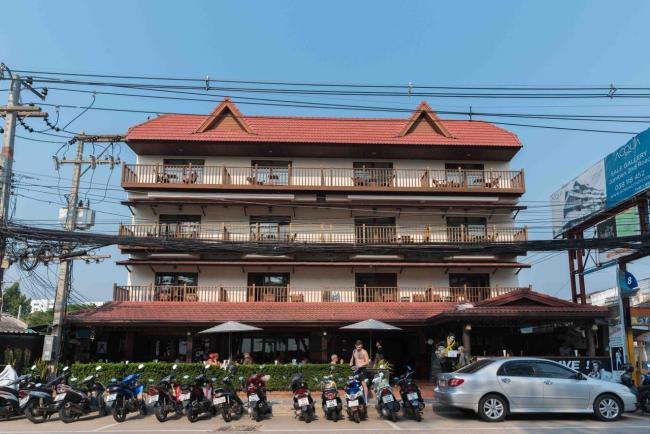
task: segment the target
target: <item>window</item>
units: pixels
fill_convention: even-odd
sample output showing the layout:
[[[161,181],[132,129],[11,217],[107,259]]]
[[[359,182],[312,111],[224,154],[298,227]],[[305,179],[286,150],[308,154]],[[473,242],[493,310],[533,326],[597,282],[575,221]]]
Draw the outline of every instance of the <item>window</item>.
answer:
[[[449,287],[462,287],[466,286],[471,287],[490,287],[490,279],[489,274],[449,274]]]
[[[252,240],[257,241],[290,241],[289,227],[291,219],[291,217],[285,216],[250,216],[250,235]]]
[[[484,185],[484,164],[468,163],[446,163],[445,166],[446,180],[452,183],[467,186],[479,186]]]
[[[391,243],[395,241],[396,235],[395,218],[393,217],[378,218],[362,217],[355,217],[355,226],[356,242],[361,243]]]
[[[461,368],[454,372],[461,373],[467,373],[469,374],[474,373],[493,363],[495,361],[491,359],[482,359]]]
[[[393,302],[397,301],[397,274],[393,273],[355,273],[356,301],[363,302]]]
[[[450,243],[451,242],[484,241],[491,241],[490,236],[494,235],[494,231],[489,229],[487,225],[487,219],[483,217],[447,217],[447,230]]]
[[[395,174],[393,167],[393,163],[389,162],[353,162],[353,179],[355,186],[389,186],[393,185]]]
[[[490,298],[490,278],[489,274],[462,274],[449,274],[449,278],[450,294],[455,301],[460,302],[476,302]]]
[[[455,170],[457,171],[462,170],[480,170],[480,171],[484,170],[484,166],[483,164],[471,163],[446,163],[444,168],[448,171]]]
[[[535,375],[532,362],[522,361],[515,361],[513,362],[507,362],[502,365],[499,369],[497,373],[498,376],[530,377],[534,377]]]
[[[160,272],[155,274],[155,279],[156,285],[161,286],[181,286],[185,285],[190,286],[198,286],[198,273],[188,273],[166,272]]]
[[[252,170],[252,175],[249,179],[249,182],[262,185],[289,185],[289,168],[291,165],[291,161],[261,160],[251,160]]]
[[[550,378],[563,379],[573,379],[577,376],[575,372],[567,368],[560,365],[548,362],[538,362],[533,363],[534,368],[536,377]]]

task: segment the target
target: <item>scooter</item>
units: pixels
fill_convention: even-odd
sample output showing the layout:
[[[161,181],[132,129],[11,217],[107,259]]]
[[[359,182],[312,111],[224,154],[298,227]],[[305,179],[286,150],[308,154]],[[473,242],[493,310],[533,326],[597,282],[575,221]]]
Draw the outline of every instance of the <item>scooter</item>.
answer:
[[[113,383],[108,385],[106,391],[107,395],[105,399],[106,404],[110,407],[114,420],[119,423],[124,422],[128,413],[137,411],[143,416],[147,414],[147,408],[142,398],[142,394],[144,389],[144,385],[138,381],[141,376],[141,372],[136,372],[125,377],[119,382]],[[140,364],[137,369],[140,371],[144,368],[144,364]]]
[[[231,364],[226,368],[229,373],[222,378],[220,387],[215,388],[213,394],[213,404],[216,410],[216,412],[221,414],[224,422],[231,422],[233,413],[239,417],[243,414],[244,408],[244,404],[237,395],[232,385],[232,380],[237,371],[236,365]]]
[[[322,396],[321,394],[322,408],[325,415],[326,419],[337,422],[341,416],[342,408],[342,402],[338,391],[336,382],[334,380],[332,375],[323,377],[321,384]]]
[[[392,389],[384,372],[381,372],[374,377],[372,382],[374,393],[377,398],[376,408],[379,415],[385,418],[390,418],[393,422],[397,421],[399,410],[400,412],[400,405],[393,394]]]
[[[425,405],[421,392],[417,384],[413,381],[412,377],[414,372],[408,365],[407,370],[405,374],[399,377],[396,377],[395,380],[399,387],[400,399],[401,397],[404,417],[412,417],[418,422],[422,420],[422,416]]]
[[[178,398],[176,391],[176,386],[174,383],[175,374],[172,373],[161,379],[157,386],[150,386],[148,390],[148,396],[146,402],[149,405],[153,405],[155,418],[160,422],[166,421],[169,413],[174,412],[177,417],[182,415],[183,408],[182,403]],[[175,363],[172,367],[173,372],[177,369],[177,366]]]
[[[20,407],[27,419],[36,424],[44,422],[53,414],[58,412],[58,406],[54,403],[55,395],[60,392],[63,392],[63,385],[70,374],[69,367],[63,367],[62,374],[45,384],[38,382],[19,392],[21,394],[26,392],[28,394],[20,399]]]
[[[349,377],[348,382],[345,387],[346,401],[346,409],[348,417],[358,423],[363,419],[367,419],[367,401],[362,384],[359,378],[358,370],[355,370],[353,375]]]
[[[7,420],[14,416],[23,415],[20,407],[21,391],[24,399],[28,395],[27,391],[21,389],[27,388],[32,379],[32,374],[26,374],[0,387],[0,418]]]
[[[197,376],[190,382],[186,382],[181,385],[181,391],[180,400],[182,401],[184,410],[188,420],[193,423],[198,420],[199,415],[206,413],[215,414],[215,410],[212,399],[212,382],[206,377],[205,372]],[[204,369],[206,373],[210,366],[206,365]],[[188,376],[184,375],[184,380],[188,380]]]
[[[244,389],[247,395],[248,411],[252,419],[258,423],[265,414],[272,414],[272,408],[269,402],[267,401],[265,385],[269,380],[271,376],[262,374],[262,372],[251,375],[246,381]],[[264,365],[260,366],[260,371],[263,371]]]
[[[650,374],[643,374],[641,380],[641,384],[638,388],[638,398],[639,408],[646,413],[650,413]]]
[[[293,393],[293,404],[295,417],[303,420],[307,423],[310,423],[315,418],[315,409],[312,397],[307,383],[300,372],[293,375],[291,382],[291,389]]]
[[[58,407],[60,419],[65,423],[69,423],[78,419],[83,415],[98,411],[100,417],[108,414],[108,410],[103,398],[104,387],[97,381],[97,373],[86,377],[80,383],[83,389],[62,385],[61,389],[61,393],[57,394],[54,400],[55,405]],[[96,372],[100,371],[102,367],[97,365]],[[71,378],[71,383],[77,379]]]

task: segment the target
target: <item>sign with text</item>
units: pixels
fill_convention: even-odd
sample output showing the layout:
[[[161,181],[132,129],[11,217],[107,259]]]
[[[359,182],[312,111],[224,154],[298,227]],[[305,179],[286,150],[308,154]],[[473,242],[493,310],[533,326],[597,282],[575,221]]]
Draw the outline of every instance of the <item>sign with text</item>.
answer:
[[[613,381],[615,377],[612,373],[612,365],[609,357],[545,357],[548,359],[559,363],[569,368],[579,372],[591,378],[599,379],[609,381]]]
[[[600,239],[604,239],[622,237],[636,235],[640,235],[640,221],[637,207],[632,207],[600,223],[596,227],[596,236]],[[635,250],[621,247],[613,249],[598,249],[598,260],[600,264],[605,264],[622,257],[631,254]]]
[[[553,232],[555,236],[562,234],[588,219],[601,213],[650,188],[650,128],[631,139],[624,145],[608,155],[552,194],[550,198],[553,217]]]

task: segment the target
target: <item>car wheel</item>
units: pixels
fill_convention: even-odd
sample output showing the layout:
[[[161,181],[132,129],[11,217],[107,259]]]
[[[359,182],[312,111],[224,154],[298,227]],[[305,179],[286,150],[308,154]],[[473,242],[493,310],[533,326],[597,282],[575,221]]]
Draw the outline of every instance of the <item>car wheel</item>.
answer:
[[[611,394],[604,394],[597,398],[594,403],[594,413],[599,420],[609,422],[618,420],[622,416],[623,406],[619,398]]]
[[[490,394],[483,397],[479,403],[478,413],[482,420],[490,422],[500,422],[505,419],[507,412],[507,401],[502,396],[494,394]]]

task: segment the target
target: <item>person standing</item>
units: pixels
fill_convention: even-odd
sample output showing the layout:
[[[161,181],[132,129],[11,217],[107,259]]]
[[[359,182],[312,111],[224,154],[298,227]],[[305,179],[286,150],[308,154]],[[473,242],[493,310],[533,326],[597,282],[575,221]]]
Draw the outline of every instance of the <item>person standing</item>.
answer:
[[[219,360],[219,354],[215,352],[211,352],[213,353],[209,353],[208,358],[207,358],[205,363],[206,365],[215,366],[221,366],[221,362]]]
[[[469,364],[470,364],[469,356],[465,351],[464,347],[459,345],[458,349],[459,353],[458,355],[457,368],[459,369]]]
[[[379,340],[376,341],[376,347],[373,365],[377,365],[380,361],[385,360],[385,353],[384,351],[382,342]]]
[[[361,381],[365,396],[367,401],[368,395],[368,388],[366,383],[367,373],[367,369],[369,362],[369,356],[367,352],[363,347],[363,343],[360,339],[355,342],[355,348],[352,353],[350,361],[350,366],[353,366],[357,368],[357,373],[359,376],[359,380]]]

